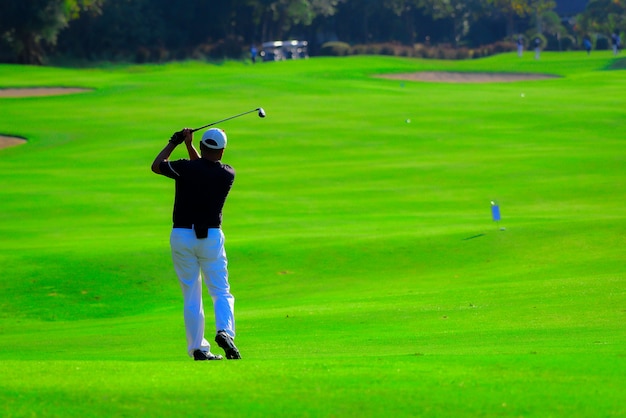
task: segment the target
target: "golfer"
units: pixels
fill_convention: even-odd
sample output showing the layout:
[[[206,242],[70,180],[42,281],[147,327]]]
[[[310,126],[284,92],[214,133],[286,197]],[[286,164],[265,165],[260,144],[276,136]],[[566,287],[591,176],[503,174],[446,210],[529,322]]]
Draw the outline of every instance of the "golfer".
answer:
[[[621,46],[621,41],[619,33],[619,31],[615,31],[611,36],[612,42],[613,52],[615,56],[619,53]]]
[[[519,57],[523,57],[524,40],[522,36],[523,35],[519,35],[516,42],[517,44],[517,52]]]
[[[538,60],[540,59],[541,48],[542,42],[541,38],[537,37],[534,38],[535,52],[535,59]]]
[[[213,301],[216,330],[215,342],[225,351],[226,359],[241,359],[240,353],[234,343],[235,333],[234,298],[230,291],[224,242],[224,235],[221,229],[222,210],[235,176],[234,168],[220,161],[227,143],[227,136],[222,129],[211,128],[204,133],[200,142],[200,155],[193,145],[193,135],[190,128],[174,133],[169,142],[157,156],[151,166],[153,172],[175,180],[175,196],[173,214],[173,227],[170,237],[171,252],[176,273],[182,289],[188,354],[196,360],[221,360],[222,356],[211,353],[209,343],[205,338],[205,320],[202,295],[202,278]],[[184,142],[190,158],[174,161],[169,160],[174,149]]]

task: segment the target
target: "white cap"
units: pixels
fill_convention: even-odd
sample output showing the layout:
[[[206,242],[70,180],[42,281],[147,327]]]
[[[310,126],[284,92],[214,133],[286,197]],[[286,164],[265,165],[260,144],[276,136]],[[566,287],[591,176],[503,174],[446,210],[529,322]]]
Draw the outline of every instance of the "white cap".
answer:
[[[222,149],[226,148],[227,141],[227,137],[225,131],[221,129],[215,128],[211,128],[203,133],[202,138],[200,142],[209,148],[214,149]]]

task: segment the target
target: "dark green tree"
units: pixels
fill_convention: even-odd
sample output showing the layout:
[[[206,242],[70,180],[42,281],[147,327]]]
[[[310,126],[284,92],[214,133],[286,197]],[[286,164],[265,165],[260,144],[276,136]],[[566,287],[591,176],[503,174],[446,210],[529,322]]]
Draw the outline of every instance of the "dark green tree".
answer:
[[[483,12],[484,0],[421,0],[422,8],[435,19],[450,19],[454,22],[452,38],[455,45],[459,45],[470,29],[472,25]]]
[[[507,24],[506,32],[508,36],[512,36],[516,32],[515,23],[514,24],[516,18],[526,17],[531,12],[530,5],[528,0],[485,0],[487,5],[492,7],[494,14],[500,14],[505,17]]]
[[[96,11],[100,10],[101,0],[3,0],[2,9],[0,15],[0,36],[11,49],[17,62],[27,64],[42,64],[44,57],[44,44],[54,45],[61,30],[67,26],[69,21],[78,18],[81,12],[88,10]]]
[[[309,26],[317,16],[332,16],[336,11],[337,5],[346,0],[248,0],[247,4],[252,7],[254,11],[253,20],[259,28],[259,36],[264,40],[273,40],[285,38],[292,28],[298,26]]]
[[[601,34],[607,37],[615,31],[626,32],[626,0],[591,0],[587,6],[586,10],[577,17],[576,31],[583,36],[589,34]]]

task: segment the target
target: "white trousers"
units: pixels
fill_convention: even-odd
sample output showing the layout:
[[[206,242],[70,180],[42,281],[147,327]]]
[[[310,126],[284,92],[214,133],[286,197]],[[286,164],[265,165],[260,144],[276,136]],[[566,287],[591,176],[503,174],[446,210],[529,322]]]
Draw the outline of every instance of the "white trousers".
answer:
[[[188,354],[192,357],[195,350],[210,351],[210,345],[204,336],[205,328],[205,319],[202,296],[203,292],[202,283],[203,279],[213,303],[216,331],[225,330],[231,337],[235,338],[234,297],[230,292],[230,288],[228,280],[227,259],[224,246],[224,235],[221,229],[209,229],[207,239],[197,239],[193,229],[173,228],[170,237],[170,243],[174,267],[182,289],[184,304],[184,318],[186,333]]]

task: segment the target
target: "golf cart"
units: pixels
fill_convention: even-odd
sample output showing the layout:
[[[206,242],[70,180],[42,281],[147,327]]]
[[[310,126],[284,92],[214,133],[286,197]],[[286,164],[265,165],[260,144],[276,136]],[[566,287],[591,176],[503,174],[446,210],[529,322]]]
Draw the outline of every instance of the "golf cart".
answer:
[[[308,53],[307,49],[308,43],[307,41],[290,40],[291,41],[280,41],[266,42],[262,44],[262,50],[260,53],[263,61],[278,61],[290,59],[295,59],[308,58]]]

